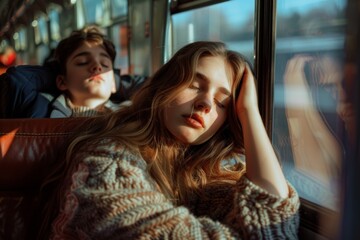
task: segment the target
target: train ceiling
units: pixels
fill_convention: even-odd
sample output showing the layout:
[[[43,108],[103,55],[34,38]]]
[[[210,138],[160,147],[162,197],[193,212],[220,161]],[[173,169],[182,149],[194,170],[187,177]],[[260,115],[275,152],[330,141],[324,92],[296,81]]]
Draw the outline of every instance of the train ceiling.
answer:
[[[19,26],[23,25],[25,26],[30,25],[34,18],[38,12],[42,12],[46,13],[48,5],[52,3],[58,4],[63,6],[71,1],[69,0],[0,0],[0,39],[10,39]]]

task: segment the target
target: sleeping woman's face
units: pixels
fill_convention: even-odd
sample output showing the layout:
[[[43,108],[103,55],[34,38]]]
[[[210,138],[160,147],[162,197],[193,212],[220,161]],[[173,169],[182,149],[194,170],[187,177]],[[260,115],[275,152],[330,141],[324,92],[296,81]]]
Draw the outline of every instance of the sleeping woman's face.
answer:
[[[215,56],[201,58],[198,63],[196,70],[196,76],[191,85],[180,92],[164,111],[165,125],[169,132],[181,143],[195,145],[203,143],[212,137],[224,123],[226,119],[228,107],[230,103],[232,84],[231,78],[232,74],[230,66],[223,57]]]

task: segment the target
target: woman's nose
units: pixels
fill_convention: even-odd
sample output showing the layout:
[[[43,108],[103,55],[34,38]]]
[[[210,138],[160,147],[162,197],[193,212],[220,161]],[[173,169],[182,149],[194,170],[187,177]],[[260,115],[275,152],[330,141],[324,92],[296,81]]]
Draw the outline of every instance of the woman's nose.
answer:
[[[212,103],[209,98],[205,97],[201,99],[198,99],[195,103],[194,109],[195,108],[197,110],[204,111],[206,113],[210,112],[210,111],[212,107]]]

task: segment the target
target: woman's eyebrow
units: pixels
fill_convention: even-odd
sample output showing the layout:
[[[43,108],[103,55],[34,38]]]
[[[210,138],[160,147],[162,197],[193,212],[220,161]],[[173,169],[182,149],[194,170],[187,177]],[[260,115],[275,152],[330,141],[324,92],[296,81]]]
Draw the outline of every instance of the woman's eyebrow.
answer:
[[[206,77],[207,76],[199,72],[196,72],[196,78],[207,83],[209,82],[209,79]],[[221,93],[222,93],[230,97],[231,95],[231,94],[228,89],[227,89],[223,87],[218,88],[220,89]]]

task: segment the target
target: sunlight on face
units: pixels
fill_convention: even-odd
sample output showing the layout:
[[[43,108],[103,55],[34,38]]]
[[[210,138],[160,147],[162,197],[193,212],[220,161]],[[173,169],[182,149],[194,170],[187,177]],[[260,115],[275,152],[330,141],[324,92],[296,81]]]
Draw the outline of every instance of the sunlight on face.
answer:
[[[230,68],[222,57],[202,57],[199,61],[196,71],[196,77],[191,86],[181,91],[165,110],[165,126],[173,135],[177,139],[181,142],[187,144],[200,144],[211,138],[219,129],[225,121],[227,114],[227,107],[230,101],[231,83],[231,72]]]

